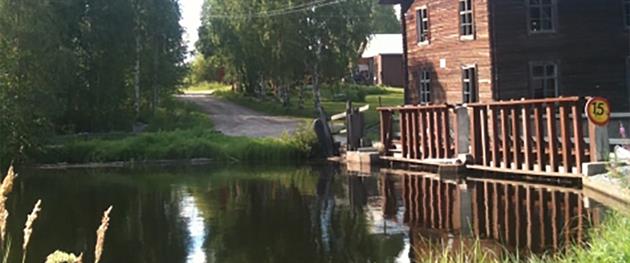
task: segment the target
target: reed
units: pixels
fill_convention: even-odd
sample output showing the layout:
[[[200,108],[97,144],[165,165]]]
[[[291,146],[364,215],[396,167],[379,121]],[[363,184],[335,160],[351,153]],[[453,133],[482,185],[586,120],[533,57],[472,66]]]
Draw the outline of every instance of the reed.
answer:
[[[47,256],[45,263],[82,263],[83,261],[83,253],[82,253],[77,256],[71,253],[64,252],[59,250],[56,251]]]
[[[41,210],[41,200],[38,200],[35,205],[31,213],[28,215],[24,230],[23,229],[24,234],[22,247],[23,251],[23,255],[22,260],[23,263],[26,262],[26,258],[28,250],[28,246],[33,230],[33,225],[35,221],[38,217],[39,213]]]
[[[109,223],[110,219],[109,215],[113,207],[111,205],[104,213],[103,218],[102,216],[101,224],[97,230],[96,232],[97,234],[97,239],[95,249],[95,261],[93,262],[97,263],[100,261],[103,250],[105,240],[106,232],[109,226]]]
[[[0,186],[0,245],[4,245],[6,233],[6,229],[7,221],[9,214],[8,210],[6,208],[6,201],[11,191],[12,191],[14,178],[16,177],[13,166],[11,165],[8,170],[7,174],[3,180]]]

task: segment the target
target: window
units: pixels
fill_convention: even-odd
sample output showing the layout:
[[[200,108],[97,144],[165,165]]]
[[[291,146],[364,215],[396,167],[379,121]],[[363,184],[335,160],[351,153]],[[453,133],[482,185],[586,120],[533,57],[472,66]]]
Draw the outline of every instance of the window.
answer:
[[[528,23],[529,31],[533,33],[542,32],[553,32],[555,29],[554,21],[556,9],[556,0],[525,0],[528,1]]]
[[[474,36],[474,28],[473,15],[472,0],[460,0],[459,3],[460,28],[460,36],[466,38],[470,38]]]
[[[623,4],[624,12],[624,18],[625,26],[630,28],[630,0],[624,0]]]
[[[472,103],[478,101],[477,89],[477,85],[476,68],[473,66],[463,67],[462,72],[463,98],[463,103]]]
[[[422,7],[416,10],[416,27],[417,39],[417,43],[422,44],[424,44],[428,43],[429,39],[429,28],[428,11],[426,7]]]
[[[426,70],[422,70],[424,71],[419,72],[418,80],[419,96],[419,103],[422,104],[427,104],[431,102],[431,83],[430,72]]]
[[[558,71],[556,63],[545,62],[543,63],[533,63],[531,66],[531,86],[532,94],[534,98],[541,98],[554,97],[558,96]]]

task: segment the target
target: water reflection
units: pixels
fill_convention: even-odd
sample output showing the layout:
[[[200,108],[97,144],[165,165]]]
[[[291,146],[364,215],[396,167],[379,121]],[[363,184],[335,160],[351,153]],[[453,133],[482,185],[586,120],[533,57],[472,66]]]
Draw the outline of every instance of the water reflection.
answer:
[[[556,252],[569,245],[586,241],[587,229],[600,223],[604,208],[585,197],[579,190],[575,189],[497,180],[470,179],[466,181],[442,180],[431,174],[416,174],[402,173],[397,181],[384,181],[399,188],[402,195],[402,206],[404,210],[404,220],[410,227],[410,239],[415,252],[422,254],[437,248],[452,249],[457,252],[462,245],[468,247],[480,238],[482,247],[495,251],[499,256],[505,248],[523,253],[531,253]],[[385,192],[384,196],[388,199],[398,199],[390,192]]]
[[[596,204],[584,202],[584,196],[576,190],[493,180],[448,181],[426,174],[392,173],[388,172],[367,176],[346,173],[335,166],[315,166],[311,167],[237,167],[213,168],[51,172],[33,171],[23,173],[9,202],[9,234],[15,244],[21,244],[22,223],[37,198],[44,200],[44,209],[35,227],[28,262],[40,262],[55,249],[78,253],[83,251],[90,262],[96,233],[102,211],[112,203],[114,210],[105,248],[103,262],[409,262],[420,252],[438,247],[453,248],[468,244],[477,237],[481,238],[485,247],[489,249],[505,246],[538,252],[560,249],[568,243],[587,239],[586,229],[600,221],[601,209]],[[18,246],[13,247],[10,263],[21,258]]]
[[[187,251],[187,263],[206,263],[206,254],[204,253],[203,246],[207,232],[205,228],[204,218],[199,210],[196,206],[196,201],[194,197],[185,192],[180,204],[182,210],[180,215],[184,220],[187,226],[188,235],[191,241]]]

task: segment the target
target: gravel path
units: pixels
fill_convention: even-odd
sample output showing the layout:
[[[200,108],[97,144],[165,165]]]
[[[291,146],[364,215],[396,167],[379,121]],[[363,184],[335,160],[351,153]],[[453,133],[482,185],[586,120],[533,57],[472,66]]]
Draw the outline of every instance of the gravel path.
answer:
[[[200,106],[205,113],[207,113],[214,124],[215,129],[226,135],[233,136],[260,137],[277,137],[286,132],[291,133],[295,132],[299,126],[303,123],[300,119],[285,117],[271,116],[260,113],[233,103],[225,101],[209,95],[177,95],[178,100],[192,102]]]

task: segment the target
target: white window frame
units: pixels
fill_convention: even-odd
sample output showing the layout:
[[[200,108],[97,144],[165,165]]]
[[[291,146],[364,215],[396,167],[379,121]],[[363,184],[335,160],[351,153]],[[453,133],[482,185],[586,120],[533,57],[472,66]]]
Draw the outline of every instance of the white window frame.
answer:
[[[464,104],[469,103],[474,103],[479,101],[479,92],[478,73],[476,65],[466,65],[462,66],[462,101]],[[467,78],[466,74],[468,70],[472,70],[472,75]],[[468,95],[471,99],[467,100]]]
[[[474,40],[476,33],[475,23],[474,4],[475,0],[459,0],[458,2],[459,30],[458,28],[460,40]],[[463,22],[463,17],[469,14],[471,18],[470,24]],[[464,26],[470,26],[471,30],[470,34],[464,34],[463,29]],[[461,11],[462,1],[465,7],[467,5],[468,1],[470,1],[470,5],[467,10]]]
[[[547,84],[547,80],[552,79],[555,81],[555,86],[553,92],[553,97],[558,97],[560,88],[559,89],[560,84],[559,77],[559,64],[554,61],[540,61],[536,62],[530,62],[530,90],[532,98],[540,98],[535,96],[536,95],[535,91],[534,86],[537,81],[543,81],[543,98],[549,98],[545,96],[548,90]],[[534,67],[543,67],[543,76],[534,76]],[[548,66],[554,66],[554,74],[548,75],[546,70]]]
[[[416,32],[417,36],[416,40],[418,45],[428,45],[430,42],[430,31],[429,12],[427,6],[421,6],[416,9]],[[422,13],[424,11],[425,16],[423,18]],[[425,34],[424,38],[426,39],[422,39]],[[426,29],[425,27],[426,24]]]
[[[418,72],[418,96],[419,104],[429,104],[432,102],[431,81],[431,71],[430,71],[426,69],[423,69]]]
[[[526,0],[527,30],[530,34],[553,33],[557,32],[558,25],[558,21],[557,16],[558,18],[557,5],[557,0],[549,0],[551,4],[544,4],[541,2],[546,0],[538,0],[540,4],[533,4],[530,2],[535,0]],[[551,24],[551,28],[549,29],[532,30],[532,21],[534,20],[531,15],[531,11],[533,8],[537,8],[540,15],[539,19],[542,20],[543,15],[543,10],[546,6],[551,8],[551,17],[548,19]],[[542,28],[542,22],[541,25]]]

